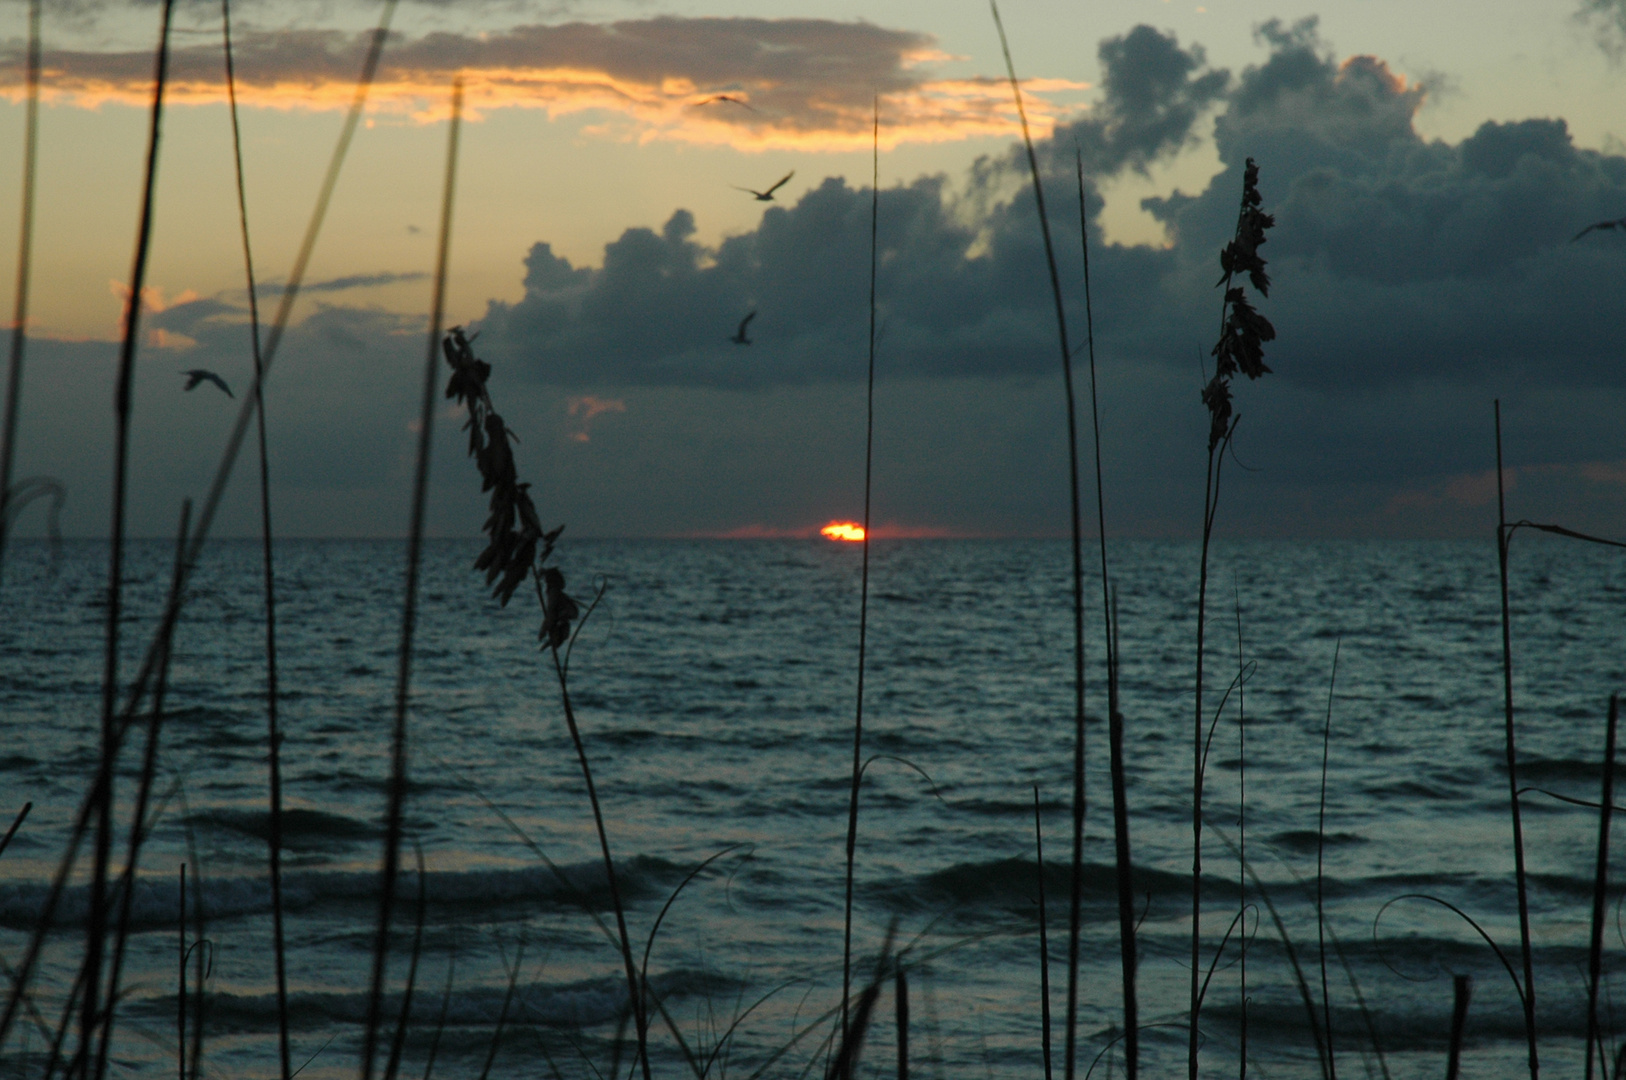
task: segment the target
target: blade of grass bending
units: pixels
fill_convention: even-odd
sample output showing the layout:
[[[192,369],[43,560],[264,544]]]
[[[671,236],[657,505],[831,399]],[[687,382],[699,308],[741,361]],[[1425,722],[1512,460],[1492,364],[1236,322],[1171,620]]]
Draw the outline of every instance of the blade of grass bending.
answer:
[[[1539,1063],[1536,1038],[1536,998],[1533,980],[1533,961],[1521,813],[1518,796],[1517,759],[1514,720],[1508,568],[1509,535],[1506,516],[1499,399],[1493,402],[1494,415],[1498,505],[1497,543],[1501,612],[1504,702],[1505,710],[1505,754],[1509,785],[1523,976],[1522,1000],[1529,1056],[1529,1068],[1532,1080],[1539,1076]]]
[[[1088,217],[1080,149],[1075,146],[1080,216],[1080,231],[1086,322],[1086,340],[1089,363],[1102,595],[1108,672],[1116,671],[1116,632],[1107,556],[1097,378],[1093,336],[1093,308],[1089,268]],[[1078,728],[1075,733],[1075,808],[1069,925],[1069,992],[1068,1015],[1069,1039],[1076,1024],[1078,952],[1083,884],[1082,849],[1084,830],[1084,731],[1080,704]],[[1109,717],[1118,710],[1116,676],[1109,673]],[[1082,650],[1082,585],[1079,581],[1079,643]],[[1072,400],[1070,361],[1065,375],[1070,409]],[[1069,1050],[1069,1074],[1072,1069],[1073,1050]],[[1078,677],[1082,685],[1082,667],[1080,663]]]
[[[1601,977],[1601,960],[1608,878],[1609,845],[1613,792],[1613,776],[1616,752],[1618,701],[1616,695],[1611,695],[1608,708],[1599,821],[1599,834],[1592,911],[1592,920],[1588,970],[1588,1012],[1585,1080],[1592,1080],[1595,1048],[1599,1035],[1597,1000]]]
[[[7,381],[7,394],[3,431],[0,435],[0,568],[3,564],[10,523],[11,481],[17,420],[20,399],[30,280],[37,158],[38,113],[41,64],[40,24],[42,0],[30,0],[29,6],[25,80],[26,92],[22,190],[18,257]]]
[[[1251,862],[1240,860],[1256,891],[1271,917],[1288,958],[1312,1033],[1321,1073],[1325,1080],[1330,1080],[1327,1055],[1315,1004],[1296,949],[1281,917]],[[1240,856],[1237,846],[1221,828],[1211,826],[1215,834],[1231,854]]]
[[[1453,1013],[1449,1038],[1446,1080],[1458,1080],[1460,1073],[1460,1059],[1465,1030],[1466,1018],[1471,996],[1472,978],[1465,974],[1456,974],[1453,979]]]
[[[884,979],[884,971],[889,962],[893,936],[896,929],[895,925],[888,930],[877,964],[875,973],[859,998],[848,1033],[842,1040],[826,1073],[826,1080],[852,1080],[856,1069],[870,1022]]]
[[[1108,669],[1109,691],[1109,758],[1113,805],[1115,863],[1119,922],[1123,1004],[1125,1023],[1124,1041],[1126,1078],[1133,1080],[1138,1076],[1138,1004],[1136,987],[1137,961],[1136,929],[1131,875],[1132,865],[1128,818],[1126,774],[1123,745],[1124,733],[1124,716],[1118,708],[1118,673],[1115,665]],[[1120,656],[1116,646],[1117,632],[1117,605],[1115,591],[1112,602],[1110,639],[1114,642],[1113,656],[1116,663]]]
[[[121,901],[108,987],[108,1001],[94,1073],[96,1080],[104,1080],[115,1020],[112,1003],[117,999],[126,946],[130,931],[137,869],[145,832],[147,808],[157,770],[159,741],[164,718],[164,705],[173,636],[162,642],[146,745],[131,822],[125,866],[120,879]],[[189,499],[183,501],[175,548],[169,601],[174,602],[174,593],[180,586],[192,505]]]
[[[1064,382],[1068,436],[1073,613],[1075,708],[1074,791],[1074,875],[1080,874],[1084,804],[1084,723],[1085,711],[1082,564],[1076,409],[1067,326],[1039,167],[1008,42],[995,0],[989,1],[1018,115],[1035,195],[1056,317]],[[1077,928],[1076,917],[1070,918],[1068,997],[1063,1074],[1069,1080],[1075,1075],[1077,985]]]
[[[867,610],[870,544],[874,414],[874,386],[876,331],[876,284],[878,255],[878,95],[873,102],[872,147],[872,199],[870,260],[868,350],[868,376],[866,406],[866,442],[858,668],[857,673],[853,755],[846,848],[843,967],[840,1024],[843,1042],[849,1033],[848,1009],[850,986],[854,877],[859,795],[862,771],[862,732],[867,640]]]
[[[1329,1077],[1336,1078],[1336,1068],[1334,1032],[1330,1010],[1330,998],[1326,957],[1324,903],[1324,865],[1326,794],[1330,748],[1330,729],[1337,668],[1341,647],[1341,634],[1336,643],[1329,685],[1324,728],[1317,835],[1316,890],[1316,912],[1318,932],[1318,954],[1323,998],[1322,1002],[1327,1048]]]
[[[33,803],[30,801],[25,803],[8,829],[3,839],[0,839],[0,855],[2,855],[9,846],[20,827],[31,811]]]
[[[197,565],[247,432],[248,423],[262,395],[260,385],[269,374],[328,208],[347,151],[364,108],[398,0],[385,0],[379,26],[375,29],[352,102],[331,159],[277,311],[262,347],[262,371],[242,403],[199,513],[187,561],[188,569]],[[127,696],[122,716],[127,720],[139,706],[153,671],[156,643],[148,649],[141,668]],[[165,612],[164,620],[173,621],[179,609]]]
[[[449,957],[446,978],[440,1010],[432,1037],[424,1069],[423,1080],[432,1080],[432,1073],[447,1020],[454,981],[456,953],[454,937],[453,948]]]
[[[414,934],[408,970],[390,1052],[384,1075],[385,1080],[393,1080],[397,1076],[410,1016],[422,946],[424,923],[427,903],[425,869],[421,846],[416,848],[417,873],[417,898]]]
[[[525,942],[521,940],[516,953],[515,962],[509,974],[508,984],[484,1065],[478,1080],[487,1080],[494,1062],[515,992],[523,961]]]
[[[362,111],[386,38],[397,0],[386,0],[379,26],[375,29],[352,104],[325,179],[263,354],[264,364],[259,382],[268,374],[280,335],[318,235],[345,156]],[[100,773],[81,805],[38,922],[22,962],[11,979],[12,989],[0,1014],[0,1045],[4,1044],[43,947],[44,938],[76,860],[81,841],[102,800]],[[199,559],[247,429],[250,412],[259,398],[258,384],[244,401],[201,509],[186,562],[188,576]],[[143,699],[157,663],[158,641],[178,616],[178,603],[165,611],[163,621],[147,651],[141,667],[128,692],[115,736],[115,746],[131,722]]]
[[[407,716],[413,647],[417,616],[417,595],[436,394],[436,388],[462,105],[462,80],[453,82],[438,246],[419,426],[395,694],[390,775],[379,905],[370,988],[364,1031],[361,1076],[365,1080],[372,1076],[386,971],[395,882],[398,872],[407,763]]]
[[[1050,988],[1047,920],[1039,792],[1039,787],[1034,785],[1034,810],[1038,904],[1041,987],[1041,1035],[1042,1055],[1046,1080],[1051,1080],[1052,1074]]]
[[[140,217],[124,318],[116,379],[114,467],[110,538],[110,558],[101,709],[101,750],[95,794],[96,822],[89,912],[86,922],[86,981],[80,1024],[80,1054],[89,1054],[99,1021],[99,988],[107,918],[106,886],[112,839],[112,814],[116,751],[114,726],[119,677],[119,652],[123,578],[123,560],[132,387],[142,294],[152,233],[156,179],[168,61],[173,0],[164,0],[161,10],[161,27],[156,54]]]
[[[283,823],[280,757],[279,705],[275,593],[267,443],[257,286],[249,229],[231,30],[230,0],[221,0],[223,45],[241,238],[243,250],[250,321],[250,336],[258,439],[267,684],[267,748],[269,795],[268,850],[279,1053],[282,1080],[291,1080],[292,1071],[287,1002],[287,983],[280,855]]]

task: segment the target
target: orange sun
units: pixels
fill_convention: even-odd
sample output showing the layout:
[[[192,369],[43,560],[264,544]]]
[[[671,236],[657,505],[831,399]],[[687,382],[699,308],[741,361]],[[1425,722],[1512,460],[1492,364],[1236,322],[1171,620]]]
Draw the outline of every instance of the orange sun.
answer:
[[[822,528],[819,533],[826,538],[833,541],[859,542],[865,540],[865,531],[862,525],[854,522],[842,521],[833,521]]]

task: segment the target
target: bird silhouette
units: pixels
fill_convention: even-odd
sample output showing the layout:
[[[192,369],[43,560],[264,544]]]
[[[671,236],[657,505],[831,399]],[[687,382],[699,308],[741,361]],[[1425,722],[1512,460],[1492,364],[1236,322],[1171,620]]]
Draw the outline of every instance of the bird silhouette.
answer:
[[[758,201],[774,201],[774,192],[790,180],[795,175],[793,170],[765,191],[757,191],[752,189],[731,185],[737,190],[745,191],[753,194]]]
[[[696,103],[696,107],[716,103],[731,103],[754,112],[760,112],[758,110],[742,99],[725,94],[718,94]]]
[[[190,369],[181,373],[189,379],[184,387],[184,391],[191,391],[202,382],[206,381],[211,382],[220,388],[229,397],[234,399],[234,395],[224,380],[216,374],[205,369]]]
[[[742,319],[735,334],[728,340],[738,345],[748,345],[752,343],[751,339],[747,337],[747,326],[758,313],[754,310]]]
[[[1626,232],[1626,218],[1603,221],[1589,225],[1576,234],[1571,240],[1572,243],[1577,241],[1590,232],[1596,230],[1600,231],[1621,229]]]

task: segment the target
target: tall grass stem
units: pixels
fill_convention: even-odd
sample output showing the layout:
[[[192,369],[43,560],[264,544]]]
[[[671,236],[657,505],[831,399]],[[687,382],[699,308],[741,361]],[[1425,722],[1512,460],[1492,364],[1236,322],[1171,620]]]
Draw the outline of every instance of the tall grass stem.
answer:
[[[1036,866],[1036,877],[1038,892],[1038,914],[1041,985],[1041,1043],[1045,1080],[1052,1080],[1052,1049],[1048,930],[1044,874],[1045,870],[1042,842],[1042,827],[1040,811],[1039,787],[1034,785],[1034,811]]]
[[[1506,513],[1499,398],[1493,402],[1494,415],[1498,510],[1497,546],[1500,590],[1505,728],[1505,760],[1508,777],[1515,866],[1515,879],[1520,932],[1523,981],[1523,1005],[1531,1079],[1538,1080],[1539,1067],[1536,1032],[1536,996],[1533,978],[1533,954],[1529,918],[1528,896],[1521,812],[1518,789],[1512,670],[1508,564],[1510,532]]]
[[[161,656],[156,679],[146,745],[134,805],[131,811],[130,828],[125,864],[120,881],[120,909],[109,981],[108,1002],[94,1073],[96,1080],[105,1077],[115,1020],[114,1004],[118,999],[123,962],[130,932],[139,859],[147,826],[147,810],[153,784],[157,774],[159,742],[164,719],[164,706],[173,639],[171,635],[161,642]],[[184,576],[184,557],[191,513],[191,500],[184,500],[180,516],[170,587],[170,603]]]
[[[1325,883],[1324,866],[1326,798],[1330,752],[1330,730],[1338,662],[1341,651],[1341,635],[1336,643],[1329,683],[1325,723],[1324,723],[1317,835],[1316,892],[1316,912],[1318,935],[1318,955],[1322,988],[1323,1021],[1325,1030],[1329,1076],[1336,1080],[1335,1044],[1331,1013],[1325,937],[1326,933],[1324,894]]]
[[[1608,884],[1609,840],[1611,821],[1617,736],[1618,698],[1611,694],[1607,714],[1605,748],[1602,764],[1602,786],[1599,817],[1599,835],[1593,897],[1591,935],[1589,948],[1587,1038],[1585,1080],[1592,1080],[1594,1048],[1599,1045],[1598,997],[1601,980],[1601,960]]]
[[[1080,865],[1084,808],[1084,741],[1085,707],[1081,518],[1076,409],[1066,317],[1040,173],[1021,90],[996,0],[989,0],[1017,112],[1033,184],[1056,319],[1064,383],[1068,439],[1074,663],[1074,866]],[[1074,1080],[1076,1059],[1077,965],[1076,924],[1070,927],[1068,993],[1064,1059],[1064,1074],[1067,1080]]]
[[[438,368],[463,96],[461,78],[453,83],[437,255],[418,434],[396,686],[383,870],[381,874],[378,921],[373,952],[372,975],[364,1030],[361,1077],[365,1080],[371,1078],[379,1028],[400,847],[406,786],[409,690],[417,615],[417,597],[432,442]]]
[[[270,487],[263,385],[264,364],[261,352],[257,287],[249,225],[231,30],[230,0],[221,0],[223,43],[240,230],[245,268],[258,440],[267,687],[267,750],[269,795],[268,854],[279,1053],[282,1080],[290,1080],[292,1073],[287,1001],[287,982],[281,872],[281,858],[283,818],[280,753],[282,738],[279,728],[279,693],[273,541],[269,492]]]
[[[23,166],[18,255],[7,379],[7,392],[3,427],[0,431],[0,571],[3,563],[12,515],[10,509],[16,426],[19,411],[30,285],[38,136],[38,114],[41,68],[41,0],[29,0],[28,39],[25,64],[25,94]]]
[[[872,203],[871,210],[867,388],[866,407],[866,441],[859,639],[852,768],[845,856],[844,937],[841,1010],[841,1034],[844,1042],[848,1037],[852,939],[854,876],[860,786],[862,777],[862,742],[864,691],[867,655],[867,621],[872,493],[875,358],[877,306],[876,285],[878,256],[878,95],[873,103],[872,144]]]
[[[114,467],[110,538],[110,559],[101,710],[101,750],[95,789],[96,821],[89,913],[86,921],[85,984],[80,1027],[80,1054],[89,1054],[99,1021],[99,988],[107,918],[106,885],[111,854],[113,794],[117,748],[114,726],[119,679],[120,628],[122,613],[123,564],[132,388],[144,282],[152,235],[155,192],[169,54],[169,37],[174,0],[164,0],[161,9],[161,28],[155,60],[153,97],[150,112],[141,209],[123,324],[116,379]]]

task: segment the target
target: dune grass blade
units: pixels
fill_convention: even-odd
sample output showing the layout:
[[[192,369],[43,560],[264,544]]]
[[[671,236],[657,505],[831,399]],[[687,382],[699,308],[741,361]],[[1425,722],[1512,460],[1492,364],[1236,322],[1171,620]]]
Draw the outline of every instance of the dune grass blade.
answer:
[[[1041,1039],[1042,1055],[1046,1080],[1052,1080],[1050,985],[1049,968],[1049,951],[1040,806],[1038,785],[1034,785],[1034,811],[1038,906],[1041,984]]]
[[[7,379],[7,392],[3,427],[0,431],[0,566],[2,570],[10,522],[11,479],[14,459],[15,436],[20,399],[30,282],[38,135],[38,112],[41,66],[41,44],[40,25],[42,0],[29,0],[25,82],[26,94],[22,189],[19,234],[19,245]]]
[[[101,709],[101,747],[95,795],[96,819],[85,958],[87,973],[80,1024],[80,1054],[89,1054],[99,1022],[99,987],[108,913],[106,887],[112,840],[112,815],[116,752],[114,727],[119,678],[119,652],[123,580],[123,559],[132,389],[141,300],[152,233],[156,179],[169,53],[168,47],[173,0],[164,0],[161,10],[161,28],[155,61],[153,99],[150,112],[141,209],[123,324],[116,379],[114,468],[110,536],[110,558]]]
[[[1326,796],[1330,750],[1330,728],[1338,661],[1341,650],[1341,635],[1336,644],[1329,684],[1323,739],[1317,835],[1316,889],[1315,895],[1318,936],[1318,952],[1322,991],[1322,1003],[1327,1047],[1329,1076],[1336,1078],[1336,1066],[1334,1032],[1331,1015],[1325,941],[1326,929],[1324,895],[1324,864]]]
[[[182,861],[179,871],[178,942],[177,1040],[178,1080],[186,1080],[187,1010],[187,973],[188,947],[186,923],[186,864]]]
[[[391,761],[378,921],[374,944],[371,982],[363,1038],[361,1077],[366,1080],[371,1077],[380,1021],[396,878],[398,874],[407,763],[407,719],[414,636],[416,628],[418,583],[435,409],[438,367],[462,106],[462,83],[460,78],[453,83],[437,255],[421,405],[408,544],[407,563],[394,704]]]
[[[897,1034],[898,1080],[909,1080],[909,1003],[907,973],[901,965],[896,973],[894,981],[895,1007]],[[1047,1046],[1046,1059],[1048,1080],[1048,1050]],[[1048,1034],[1048,1019],[1045,1027]]]
[[[231,32],[230,0],[221,0],[223,45],[240,229],[245,268],[258,442],[267,684],[267,751],[269,795],[268,818],[268,859],[273,939],[273,960],[276,988],[279,1058],[282,1080],[291,1080],[292,1068],[288,1023],[286,957],[281,879],[282,807],[275,588],[267,442],[257,286],[249,227]]]
[[[211,531],[213,520],[225,493],[250,420],[261,396],[259,383],[269,376],[281,339],[322,226],[347,152],[365,105],[398,0],[385,0],[353,97],[287,283],[283,287],[282,299],[262,347],[262,371],[238,412],[207,493],[201,505],[186,562],[189,573],[198,563]],[[157,637],[164,632],[162,623],[127,694],[120,721],[125,726],[143,701],[156,661]],[[164,611],[163,623],[173,622],[179,613],[179,606]]]
[[[1246,745],[1245,680],[1238,687],[1238,895],[1239,911],[1247,908],[1245,861],[1246,857]],[[1238,963],[1239,1007],[1239,1080],[1246,1080],[1247,1070],[1248,1017],[1247,968],[1248,936],[1244,935],[1240,943]],[[1245,665],[1242,618],[1239,592],[1234,591],[1237,638],[1237,653],[1238,671],[1243,670]]]
[[[94,1073],[97,1080],[105,1077],[115,1020],[113,1002],[117,1000],[123,963],[130,930],[139,859],[147,825],[147,808],[157,771],[160,736],[164,720],[164,706],[173,638],[162,642],[146,744],[131,821],[125,865],[120,882],[121,901],[109,981],[108,1002]],[[185,500],[182,507],[175,548],[169,600],[173,603],[183,576],[183,562],[191,513],[191,501]]]
[[[1512,676],[1511,633],[1508,575],[1508,550],[1510,535],[1506,516],[1499,399],[1494,402],[1495,441],[1498,501],[1497,543],[1501,612],[1504,705],[1505,713],[1505,757],[1508,776],[1523,977],[1522,999],[1531,1077],[1535,1080],[1540,1075],[1536,1036],[1536,995],[1533,980],[1533,961],[1521,813],[1518,795],[1517,763]]]
[[[14,819],[3,838],[0,838],[0,855],[3,855],[31,811],[33,803],[30,801],[25,803]]]
[[[996,0],[989,1],[1018,115],[1035,195],[1057,324],[1064,383],[1068,438],[1071,552],[1073,596],[1074,680],[1074,867],[1080,866],[1084,809],[1084,728],[1085,706],[1082,564],[1076,409],[1067,325],[1040,173],[1021,92]],[[1070,926],[1067,1018],[1065,1024],[1064,1076],[1069,1080],[1075,1075],[1077,986],[1077,927],[1075,918]]]
[[[1602,765],[1602,788],[1599,817],[1599,836],[1593,897],[1591,935],[1589,948],[1587,1038],[1585,1080],[1592,1079],[1594,1050],[1599,1038],[1597,998],[1601,980],[1601,958],[1608,882],[1609,836],[1611,823],[1618,712],[1618,698],[1611,694],[1607,715],[1605,748]]]
[[[1089,263],[1088,218],[1081,150],[1075,147],[1086,324],[1086,340],[1089,369],[1103,613],[1106,644],[1106,663],[1109,673],[1116,670],[1116,631],[1107,555],[1097,373],[1093,336],[1093,306]],[[1083,789],[1084,733],[1080,706],[1078,728],[1075,733],[1075,801],[1069,924],[1069,986],[1068,1027],[1071,1032],[1076,1022],[1078,949],[1083,881],[1084,794]],[[1116,675],[1109,674],[1109,719],[1118,710]],[[1069,409],[1072,401],[1070,369],[1065,376],[1068,387]],[[1130,1078],[1136,1075],[1138,1063],[1128,1065]],[[1079,606],[1081,627],[1082,597],[1080,583]]]
[[[1138,1006],[1136,986],[1137,952],[1132,875],[1132,864],[1128,818],[1126,773],[1123,747],[1124,733],[1124,717],[1118,706],[1117,604],[1114,592],[1111,612],[1114,665],[1108,669],[1109,707],[1109,764],[1113,803],[1114,843],[1122,977],[1122,992],[1125,1026],[1124,1040],[1126,1076],[1131,1080],[1138,1076]]]
[[[423,1076],[423,1080],[432,1080],[433,1067],[437,1058],[441,1041],[447,1022],[454,983],[456,955],[454,938],[453,949],[449,958],[441,1005],[426,1058]]]
[[[846,848],[841,1024],[842,1040],[848,1037],[848,1006],[850,985],[854,876],[859,796],[862,772],[862,733],[867,644],[867,622],[873,451],[875,350],[876,342],[876,283],[878,260],[878,96],[874,101],[872,133],[872,200],[870,257],[867,396],[866,401],[866,439],[859,642],[852,768]]]
[[[483,1067],[478,1080],[487,1080],[499,1049],[500,1043],[507,1021],[523,963],[524,951],[524,943],[521,939],[516,953],[514,965],[510,971],[508,984]]]
[[[1466,1018],[1471,996],[1472,982],[1470,975],[1458,974],[1453,977],[1453,1011],[1449,1039],[1446,1080],[1458,1080],[1460,1073],[1460,1060],[1465,1030]]]
[[[420,846],[416,851],[417,863],[417,891],[414,933],[409,964],[396,1025],[384,1074],[384,1080],[396,1080],[410,1019],[418,968],[422,949],[424,924],[427,905],[425,864]]]
[[[185,564],[186,573],[196,566],[246,433],[249,414],[261,397],[259,386],[270,369],[281,334],[316,241],[382,52],[397,0],[386,0],[357,84],[352,103],[328,167],[324,181],[263,352],[263,366],[252,393],[247,396],[224,449],[193,533]],[[76,816],[38,922],[32,934],[23,959],[11,976],[12,989],[0,1014],[0,1046],[9,1034],[42,950],[46,934],[76,860],[85,833],[103,801],[103,786],[111,781],[100,769]],[[114,735],[115,750],[142,703],[157,663],[159,643],[173,628],[186,592],[183,588],[176,602],[168,605],[138,673],[127,694]]]
[[[1320,1022],[1312,995],[1295,947],[1280,915],[1251,862],[1242,858],[1241,863],[1271,918],[1286,953],[1312,1033],[1321,1073],[1325,1080],[1330,1080],[1328,1060]],[[1220,828],[1213,828],[1215,834],[1231,853],[1240,856],[1237,846]]]
[[[842,1039],[826,1072],[826,1080],[853,1080],[870,1023],[884,982],[885,971],[891,961],[891,949],[896,926],[888,930],[872,977],[862,993],[854,1010],[849,1029]]]

